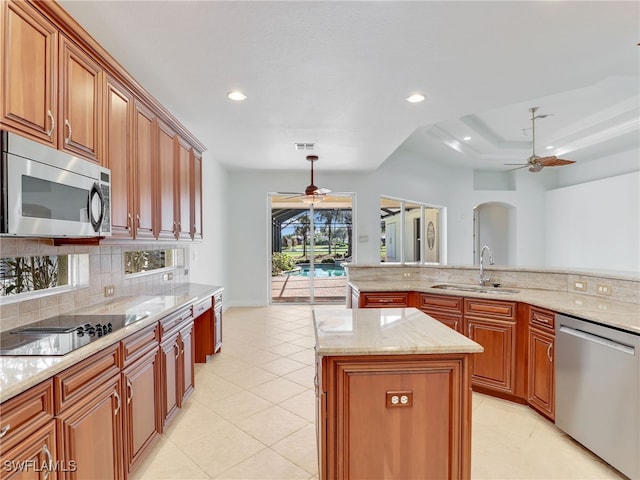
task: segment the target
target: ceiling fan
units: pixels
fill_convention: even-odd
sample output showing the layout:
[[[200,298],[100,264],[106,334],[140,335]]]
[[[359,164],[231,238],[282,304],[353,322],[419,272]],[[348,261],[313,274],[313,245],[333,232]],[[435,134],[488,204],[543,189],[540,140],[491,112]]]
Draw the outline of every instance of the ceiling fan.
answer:
[[[313,165],[319,158],[315,155],[310,155],[305,158],[311,163],[311,178],[310,185],[307,186],[304,193],[295,194],[289,198],[299,198],[305,203],[312,205],[320,202],[324,200],[326,194],[330,193],[331,190],[324,188],[318,188],[314,183],[314,172]],[[286,194],[291,192],[282,192]]]
[[[542,114],[536,115],[537,107],[532,107],[528,110],[531,112],[532,132],[532,155],[528,158],[527,163],[507,163],[504,165],[518,165],[518,167],[508,171],[518,170],[517,169],[528,167],[530,172],[540,172],[544,167],[561,166],[575,163],[575,161],[570,160],[560,159],[555,156],[540,157],[535,154],[535,120],[541,118],[545,118],[549,116],[548,114]]]

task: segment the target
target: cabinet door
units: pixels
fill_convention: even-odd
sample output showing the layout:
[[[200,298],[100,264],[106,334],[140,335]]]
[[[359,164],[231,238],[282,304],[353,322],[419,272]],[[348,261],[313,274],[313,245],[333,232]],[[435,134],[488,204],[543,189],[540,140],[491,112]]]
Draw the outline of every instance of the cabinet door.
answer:
[[[0,78],[2,79],[2,124],[20,133],[57,147],[57,134],[55,121],[57,114],[57,69],[58,33],[54,26],[26,2],[15,2],[3,1],[0,12],[2,29],[0,36],[2,57]]]
[[[133,185],[132,150],[131,136],[133,115],[133,97],[127,90],[112,79],[108,78],[106,82],[105,117],[105,144],[103,164],[111,170],[111,206],[112,237],[117,238],[133,238],[134,233],[133,224]]]
[[[54,480],[59,477],[56,469],[48,472],[42,466],[51,464],[56,465],[57,457],[55,427],[55,421],[52,419],[44,426],[24,440],[6,452],[2,451],[2,467],[0,471],[0,480]],[[73,470],[73,463],[58,465]]]
[[[552,420],[554,420],[555,414],[555,384],[554,363],[555,347],[554,349],[555,335],[540,330],[531,328],[529,332],[528,361],[528,403],[534,408]]]
[[[161,121],[158,121],[158,176],[159,180],[158,205],[157,212],[159,223],[158,238],[173,239],[177,238],[177,224],[175,216],[176,182],[176,134],[170,127]]]
[[[63,123],[58,128],[59,136],[58,143],[61,149],[98,162],[101,156],[101,141],[102,123],[101,114],[103,73],[101,67],[96,63],[82,50],[66,37],[61,35],[60,40],[60,86],[61,98],[59,121]]]
[[[487,387],[491,389],[513,394],[515,383],[514,375],[515,371],[515,330],[516,322],[512,321],[475,318],[466,317],[467,333],[471,339],[483,346],[484,352],[472,355],[472,385]]]
[[[326,440],[326,444],[321,444],[320,454],[322,479],[452,479],[469,478],[470,458],[470,394],[465,359],[417,359],[406,356],[403,361],[395,358],[366,360],[366,357],[343,358],[323,358],[323,369],[327,370],[326,434],[319,437]]]
[[[159,352],[157,348],[134,363],[122,372],[123,387],[125,391],[124,412],[124,440],[126,464],[126,471],[130,472],[153,445],[157,439],[157,435],[161,432],[160,372]]]
[[[176,333],[161,344],[161,386],[162,402],[162,424],[164,429],[177,413],[182,396],[182,392],[180,384],[180,345],[178,339],[178,333]]]
[[[119,374],[92,395],[84,398],[75,405],[71,407],[58,417],[59,454],[62,460],[67,464],[73,461],[76,467],[74,471],[65,472],[65,478],[70,480],[99,479],[110,480],[123,478],[122,461],[122,406],[120,380]]]
[[[434,311],[430,310],[421,309],[424,313],[430,316],[454,330],[458,331],[459,333],[463,333],[463,325],[462,316],[458,315],[448,314]]]
[[[181,359],[181,377],[180,381],[181,393],[179,400],[179,405],[182,406],[183,402],[194,391],[194,368],[195,354],[193,338],[194,322],[189,322],[188,326],[182,329],[180,333]]]
[[[157,238],[155,223],[156,180],[155,155],[155,116],[152,111],[136,100],[134,115],[134,172],[132,180],[135,187],[134,192],[135,216],[134,237],[139,238]]]
[[[198,152],[192,150],[192,183],[191,190],[192,194],[191,199],[192,203],[191,210],[191,235],[192,239],[203,239],[202,216],[202,155]]]
[[[191,210],[192,202],[191,198],[192,194],[191,190],[192,184],[192,164],[191,147],[178,137],[177,144],[177,170],[176,168],[177,179],[176,184],[177,188],[176,207],[177,235],[178,239],[190,239],[192,228]]]

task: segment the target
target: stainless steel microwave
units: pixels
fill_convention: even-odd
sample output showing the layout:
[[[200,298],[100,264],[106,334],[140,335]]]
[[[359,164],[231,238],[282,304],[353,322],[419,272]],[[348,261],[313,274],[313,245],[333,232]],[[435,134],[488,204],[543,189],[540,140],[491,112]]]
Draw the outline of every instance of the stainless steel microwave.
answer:
[[[102,237],[111,235],[110,200],[110,170],[88,161],[6,131],[0,131],[1,158],[0,163],[0,235],[51,237]]]

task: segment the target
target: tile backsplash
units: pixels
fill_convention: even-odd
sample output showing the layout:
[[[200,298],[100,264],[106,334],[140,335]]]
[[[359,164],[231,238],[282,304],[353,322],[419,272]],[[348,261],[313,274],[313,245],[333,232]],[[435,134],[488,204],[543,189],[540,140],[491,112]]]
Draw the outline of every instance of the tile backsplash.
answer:
[[[0,257],[8,257],[41,255],[89,254],[89,285],[70,291],[12,303],[0,305],[0,331],[24,325],[46,318],[105,301],[104,287],[110,285],[115,286],[115,296],[140,295],[157,293],[177,283],[188,282],[188,274],[189,244],[146,243],[110,244],[95,246],[73,245],[55,247],[51,239],[1,238],[0,243]],[[164,281],[163,277],[167,270],[163,270],[157,273],[150,273],[125,278],[124,269],[124,252],[135,250],[151,250],[180,248],[185,250],[184,255],[186,265],[173,268],[173,279]]]

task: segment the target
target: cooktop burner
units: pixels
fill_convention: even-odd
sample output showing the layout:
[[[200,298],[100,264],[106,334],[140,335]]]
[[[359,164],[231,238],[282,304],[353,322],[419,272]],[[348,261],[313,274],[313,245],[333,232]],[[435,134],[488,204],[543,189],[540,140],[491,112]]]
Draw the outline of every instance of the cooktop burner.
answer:
[[[0,355],[29,356],[49,356],[64,355],[93,341],[145,318],[148,314],[117,314],[113,315],[61,315],[53,317],[25,326],[0,333]]]

